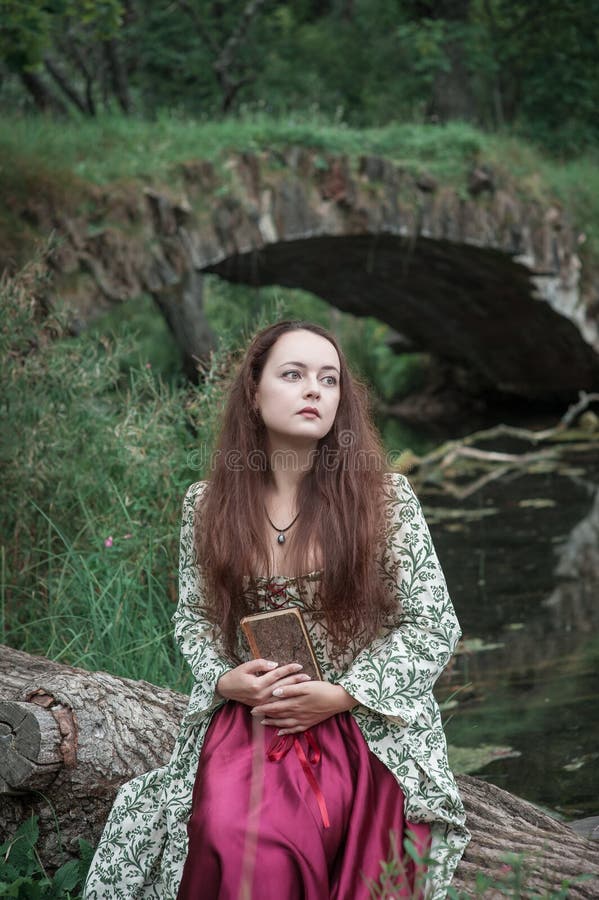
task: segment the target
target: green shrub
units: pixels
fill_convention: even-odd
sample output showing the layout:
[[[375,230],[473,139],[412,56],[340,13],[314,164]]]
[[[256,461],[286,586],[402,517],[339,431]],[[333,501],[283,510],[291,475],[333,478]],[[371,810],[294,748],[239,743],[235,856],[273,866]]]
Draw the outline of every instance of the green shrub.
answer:
[[[37,817],[33,816],[21,824],[17,831],[0,846],[0,896],[14,898],[21,900],[76,900],[80,896],[93,853],[93,848],[84,840],[79,839],[79,859],[69,861],[62,866],[51,877],[46,871],[41,861],[36,848],[39,832]]]

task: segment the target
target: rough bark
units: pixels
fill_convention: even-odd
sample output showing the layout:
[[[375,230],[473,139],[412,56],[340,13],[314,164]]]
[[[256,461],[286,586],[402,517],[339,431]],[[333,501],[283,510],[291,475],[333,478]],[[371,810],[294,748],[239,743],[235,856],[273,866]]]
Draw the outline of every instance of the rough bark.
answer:
[[[177,206],[173,218],[166,214],[162,197],[148,189],[146,195],[151,210],[156,230],[164,234],[164,253],[155,254],[148,281],[152,295],[180,349],[184,372],[191,381],[198,382],[198,362],[207,359],[211,350],[216,344],[216,338],[204,314],[202,277],[193,264],[194,249],[184,227],[178,235],[175,230],[184,224],[189,212],[184,203]],[[177,270],[187,273],[183,279],[177,275]]]
[[[437,73],[432,86],[432,95],[428,110],[429,115],[433,121],[445,122],[456,119],[468,121],[475,117],[475,105],[473,101],[470,75],[465,60],[464,31],[469,25],[471,0],[435,0],[435,2],[422,4],[425,17],[444,22],[445,38],[443,45],[447,66]]]
[[[583,839],[570,827],[553,819],[533,805],[486,782],[469,776],[459,776],[458,781],[468,816],[468,826],[472,834],[472,840],[459,866],[454,883],[455,888],[471,895],[477,872],[482,872],[496,883],[496,888],[490,885],[482,895],[486,898],[513,896],[545,896],[553,891],[557,892],[564,881],[572,883],[567,897],[591,900],[599,895],[599,851],[597,843]],[[518,876],[522,879],[520,893],[502,891],[499,885],[513,887]],[[518,864],[506,860],[506,854],[516,854],[524,857],[519,875]],[[586,881],[577,881],[583,875],[593,876]]]
[[[118,678],[103,672],[92,673],[62,665],[2,646],[0,650],[0,745],[0,837],[13,832],[21,821],[33,811],[40,816],[41,856],[51,867],[61,862],[54,812],[56,816],[62,842],[67,853],[77,853],[77,839],[82,836],[93,843],[97,840],[118,787],[131,777],[161,765],[168,760],[186,703],[183,695],[147,683]],[[42,770],[52,760],[61,762],[53,774]],[[43,790],[43,794],[8,793],[28,790]],[[40,752],[34,755],[39,740]]]
[[[24,817],[34,811],[40,816],[40,855],[45,864],[54,867],[61,861],[54,819],[55,810],[65,853],[76,853],[78,836],[96,842],[118,786],[129,778],[167,762],[186,703],[185,696],[153,685],[66,666],[2,646],[0,652],[0,736],[0,791],[5,791],[0,809],[0,835],[12,833]],[[599,860],[596,845],[526,802],[483,781],[465,775],[458,778],[473,838],[456,875],[455,887],[471,896],[477,871],[506,884],[514,874],[504,859],[505,852],[525,854],[524,873],[527,892],[557,888],[564,879],[573,880],[586,873],[594,878],[571,886],[569,897],[591,900],[599,891]],[[483,895],[488,898],[506,896],[490,885]],[[43,782],[43,795],[24,792],[37,790]]]

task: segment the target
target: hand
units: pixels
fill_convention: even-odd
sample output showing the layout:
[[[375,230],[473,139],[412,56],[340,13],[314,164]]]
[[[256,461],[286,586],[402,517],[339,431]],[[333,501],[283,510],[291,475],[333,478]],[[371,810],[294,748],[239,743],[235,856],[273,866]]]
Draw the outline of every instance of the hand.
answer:
[[[357,705],[358,701],[349,695],[342,686],[327,682],[311,680],[303,683],[292,685],[279,684],[272,690],[269,702],[254,706],[251,716],[262,716],[261,723],[279,729],[278,734],[289,734],[302,732],[329,717]]]
[[[272,700],[272,692],[275,685],[288,687],[309,680],[309,676],[301,672],[302,666],[296,663],[280,666],[275,662],[262,659],[256,659],[238,666],[228,671],[219,678],[215,689],[219,695],[227,699],[232,699],[252,707]]]

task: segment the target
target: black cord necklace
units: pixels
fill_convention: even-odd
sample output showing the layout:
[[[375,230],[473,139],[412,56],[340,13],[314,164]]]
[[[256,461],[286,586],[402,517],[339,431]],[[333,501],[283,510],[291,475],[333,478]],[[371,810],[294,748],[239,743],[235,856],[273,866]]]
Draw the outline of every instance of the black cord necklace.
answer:
[[[277,538],[277,542],[281,545],[285,543],[285,532],[290,529],[299,516],[299,511],[297,514],[289,525],[285,528],[281,529],[274,525],[271,520],[265,508],[265,513],[270,525],[278,532]]]

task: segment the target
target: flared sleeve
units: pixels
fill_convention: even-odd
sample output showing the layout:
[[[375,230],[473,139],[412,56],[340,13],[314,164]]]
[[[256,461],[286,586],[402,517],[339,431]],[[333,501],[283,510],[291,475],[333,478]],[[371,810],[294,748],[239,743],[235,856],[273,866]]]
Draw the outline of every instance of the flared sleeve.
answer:
[[[195,680],[190,703],[191,710],[196,714],[207,711],[226,701],[216,693],[216,685],[221,675],[232,667],[232,663],[223,652],[219,628],[205,618],[204,612],[206,596],[204,579],[197,565],[194,543],[194,514],[207,483],[198,482],[191,485],[184,498],[180,539],[179,574],[179,602],[173,618],[175,638],[179,648],[189,664]]]
[[[360,704],[401,724],[411,725],[424,710],[433,685],[451,657],[461,633],[445,581],[420,504],[406,478],[397,472],[387,476],[387,527],[385,543],[380,561],[382,578],[393,599],[393,626],[381,634],[359,653],[338,681]]]

